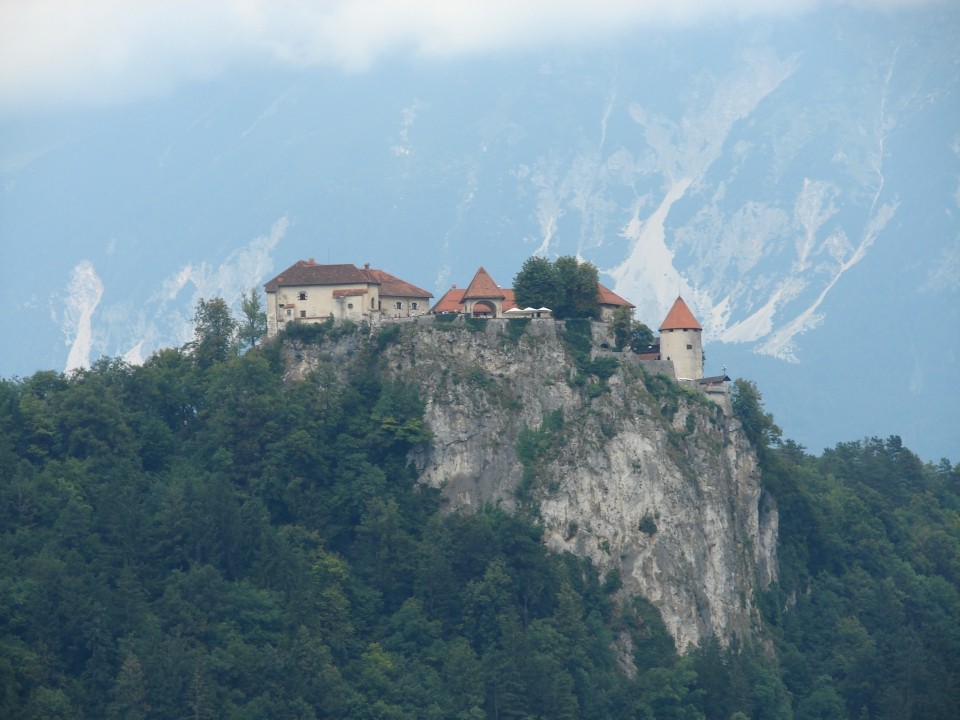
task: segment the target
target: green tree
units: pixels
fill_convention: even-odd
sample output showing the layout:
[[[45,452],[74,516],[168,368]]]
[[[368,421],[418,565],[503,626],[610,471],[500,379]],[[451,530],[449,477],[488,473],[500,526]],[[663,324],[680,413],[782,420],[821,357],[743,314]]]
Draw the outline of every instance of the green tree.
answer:
[[[732,406],[735,416],[741,421],[743,429],[748,438],[758,450],[762,452],[779,445],[781,437],[781,430],[775,423],[772,415],[764,410],[762,402],[762,395],[754,382],[741,379],[736,379],[732,394]]]
[[[552,262],[542,257],[531,257],[526,260],[521,270],[514,278],[514,293],[517,306],[549,307],[557,319],[574,318],[598,318],[600,313],[599,303],[598,274],[596,267],[587,262],[582,262],[572,256],[563,256]]]
[[[626,306],[622,306],[615,309],[608,323],[609,327],[613,334],[615,346],[618,351],[627,346],[631,337],[634,323],[633,314],[633,309]]]
[[[553,314],[558,318],[598,318],[600,313],[598,272],[595,266],[587,262],[582,262],[572,256],[564,256],[557,259],[554,264],[562,290],[562,297]]]
[[[194,324],[195,339],[187,345],[200,368],[206,368],[223,361],[237,354],[237,325],[225,301],[221,298],[206,300],[202,298],[198,302],[195,313]]]
[[[256,346],[267,332],[267,322],[266,313],[263,307],[259,293],[253,287],[242,294],[241,308],[243,315],[243,319],[240,324],[238,333],[240,340],[244,347],[250,348]]]
[[[552,309],[558,308],[562,300],[562,288],[556,268],[547,258],[531,256],[524,263],[521,269],[514,278],[514,289],[515,301],[519,307],[546,307]]]
[[[148,706],[146,700],[145,682],[142,668],[138,657],[131,653],[125,659],[118,674],[112,690],[113,701],[108,707],[108,717],[112,720],[141,720],[147,716]]]
[[[637,353],[642,352],[652,344],[654,339],[653,331],[644,323],[637,321],[633,324],[630,336],[630,346],[632,351]]]
[[[614,337],[616,350],[621,350],[628,346],[633,352],[643,352],[653,341],[653,334],[649,327],[641,322],[634,320],[634,309],[628,306],[620,306],[615,309],[611,318],[608,323]]]

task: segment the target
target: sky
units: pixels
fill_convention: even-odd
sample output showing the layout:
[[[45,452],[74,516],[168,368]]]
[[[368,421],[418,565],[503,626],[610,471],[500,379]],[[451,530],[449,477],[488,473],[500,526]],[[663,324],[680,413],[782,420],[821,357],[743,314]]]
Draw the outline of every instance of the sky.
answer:
[[[763,143],[763,131],[783,139],[783,158],[805,141],[803,131],[818,132],[821,113],[837,115],[838,137],[815,136],[852,144],[850,162],[817,157],[793,167],[812,190],[827,188],[825,203],[814,202],[799,269],[829,258],[809,252],[815,236],[850,240],[843,291],[814,298],[815,305],[771,340],[823,323],[818,335],[809,332],[801,356],[804,370],[820,361],[832,329],[858,315],[837,305],[873,296],[858,280],[880,276],[876,267],[896,267],[907,257],[897,225],[956,212],[960,190],[936,206],[897,191],[923,171],[932,187],[960,188],[953,166],[932,162],[927,141],[911,152],[911,133],[946,125],[953,143],[935,150],[960,158],[954,82],[930,82],[930,75],[956,75],[950,39],[959,0],[0,0],[0,273],[21,274],[32,262],[55,287],[22,288],[10,294],[10,328],[22,315],[49,313],[62,332],[68,369],[88,364],[102,351],[137,361],[156,348],[190,339],[192,305],[186,297],[235,296],[295,259],[317,236],[344,234],[351,211],[402,198],[408,188],[446,182],[443,195],[451,213],[430,218],[434,228],[410,219],[419,213],[420,195],[390,208],[404,232],[426,236],[435,230],[438,293],[463,271],[458,237],[466,217],[479,232],[523,234],[523,248],[593,252],[617,291],[638,302],[667,306],[680,288],[710,329],[710,309],[730,314],[720,283],[713,298],[701,294],[717,273],[686,276],[710,235],[745,251],[758,248],[759,227],[773,238],[789,231],[765,220],[782,214],[785,227],[806,205],[793,207],[788,187],[752,189],[738,200],[735,182],[741,161],[762,181],[769,156],[748,143]],[[544,88],[566,87],[552,81],[546,57],[604,57],[620,48],[643,49],[640,71],[662,58],[663,76],[632,86],[617,75],[595,93],[576,76],[578,105],[566,122],[548,125],[466,104],[431,87],[394,87],[393,66],[422,83],[530,68]],[[914,307],[938,302],[934,294],[956,292],[960,239],[951,220],[925,225],[938,231],[917,236],[940,259],[921,288]],[[758,309],[749,304],[762,295],[742,295],[737,312],[750,312],[709,355],[715,360],[735,345],[746,354],[797,290],[788,280]],[[387,153],[386,181],[367,187],[361,173],[339,193],[313,168],[335,156],[339,173],[352,153],[366,161]],[[903,203],[867,260],[859,262],[878,233],[858,231],[857,189],[872,188],[871,171],[889,171],[888,197],[881,179],[870,214]],[[608,175],[595,175],[589,150],[577,145],[579,123],[612,140]],[[313,133],[379,133],[377,143],[349,143],[343,155],[333,154]],[[154,264],[160,287],[135,291],[123,283],[132,260]],[[320,82],[353,114],[347,122],[324,117],[319,126]],[[361,261],[377,248],[380,230],[372,222],[349,231],[362,236]],[[62,362],[40,339],[23,352],[26,363]],[[901,418],[860,424],[852,432],[906,432]],[[853,76],[834,99],[815,68]],[[632,197],[613,161],[627,157],[641,189]],[[759,381],[788,371],[761,361],[742,370]],[[517,185],[503,213],[516,223],[499,222],[501,195],[476,191]],[[500,79],[470,86],[476,97],[500,98]],[[242,213],[220,189],[218,173],[231,173],[231,191],[244,200]],[[701,195],[714,182],[733,188],[730,201]],[[512,122],[528,123],[523,147],[513,153]],[[797,426],[818,411],[812,397],[793,413]],[[849,206],[832,203],[833,181],[853,193]],[[924,28],[950,15],[953,22],[928,43]],[[543,127],[563,138],[562,152],[535,134]],[[180,255],[158,240],[169,234],[183,240]],[[50,259],[29,249],[50,244],[64,250]],[[792,78],[791,99],[773,98],[785,78]],[[502,131],[503,144],[487,154],[487,134]],[[917,125],[927,102],[942,116]],[[931,376],[942,371],[943,357],[922,368]],[[565,89],[551,108],[565,118]],[[630,268],[648,269],[654,275],[628,278]],[[483,122],[460,132],[480,109]],[[376,117],[353,131],[367,109]],[[787,431],[790,417],[771,404]],[[621,201],[633,214],[625,219],[616,213]],[[908,398],[922,414],[919,390]],[[589,243],[604,233],[604,252]],[[913,437],[929,432],[916,420]],[[790,102],[807,106],[799,119]],[[618,253],[633,248],[631,265]],[[652,286],[670,297],[649,297]]]
[[[787,19],[798,15],[847,5],[882,12],[901,7],[944,4],[947,0],[568,0],[288,0],[0,0],[0,116],[130,102],[169,93],[184,83],[202,81],[241,67],[275,64],[292,68],[325,66],[358,73],[399,54],[428,60],[527,51],[554,44],[590,43],[645,27],[672,27],[764,16]]]

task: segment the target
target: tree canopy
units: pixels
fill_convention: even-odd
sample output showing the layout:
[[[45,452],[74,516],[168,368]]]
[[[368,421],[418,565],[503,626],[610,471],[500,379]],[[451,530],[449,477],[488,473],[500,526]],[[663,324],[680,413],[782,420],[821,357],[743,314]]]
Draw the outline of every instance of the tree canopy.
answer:
[[[527,259],[514,279],[514,294],[516,303],[520,307],[546,307],[552,309],[556,308],[560,305],[562,296],[559,276],[553,263],[544,257],[532,256]]]
[[[237,335],[238,324],[233,317],[227,304],[221,297],[208,300],[202,298],[198,301],[194,320],[195,326],[193,342],[189,344],[188,348],[200,366],[206,368],[215,363],[222,362],[238,352]]]
[[[644,352],[651,344],[654,338],[653,333],[648,326],[641,322],[634,320],[634,311],[632,307],[626,306],[621,306],[614,309],[609,324],[613,333],[616,350],[627,348],[636,353]]]
[[[562,718],[952,720],[960,701],[960,465],[923,463],[895,437],[846,442],[815,457],[781,436],[752,383],[739,385],[735,407],[752,442],[761,443],[762,503],[776,503],[780,519],[779,580],[754,599],[760,610],[757,638],[711,639],[680,657],[655,607],[641,597],[616,599],[618,576],[602,576],[591,562],[546,550],[535,510],[514,515],[490,507],[472,514],[444,512],[438,491],[419,485],[409,455],[432,441],[418,388],[390,379],[381,366],[390,332],[361,333],[355,358],[335,365],[323,344],[354,326],[292,324],[298,348],[317,344],[318,366],[304,381],[286,380],[282,338],[240,355],[233,351],[219,302],[198,313],[197,345],[158,352],[138,368],[109,358],[69,375],[46,371],[0,384],[0,717],[12,720],[59,718],[462,718]],[[532,473],[564,418],[559,411],[517,442],[518,457]]]
[[[238,335],[241,342],[245,347],[250,348],[256,346],[267,333],[267,317],[261,301],[259,292],[253,287],[243,293],[241,303],[241,309],[243,317],[238,327]]]
[[[571,256],[563,256],[552,262],[545,258],[533,256],[527,259],[514,279],[514,293],[517,304],[522,307],[549,307],[557,319],[576,318],[598,318],[600,311],[599,304],[598,273],[596,267],[587,262],[582,262]]]

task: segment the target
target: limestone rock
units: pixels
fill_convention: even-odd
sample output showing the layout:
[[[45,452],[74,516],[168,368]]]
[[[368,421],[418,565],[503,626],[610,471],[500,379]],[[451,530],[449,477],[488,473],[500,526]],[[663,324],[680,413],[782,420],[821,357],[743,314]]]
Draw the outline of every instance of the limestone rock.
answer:
[[[562,409],[563,426],[537,467],[532,489],[545,529],[544,541],[549,547],[590,558],[602,572],[619,571],[625,595],[641,593],[658,607],[681,652],[714,633],[723,642],[753,635],[760,623],[753,601],[755,591],[776,578],[777,515],[775,505],[761,490],[757,459],[725,401],[718,403],[647,370],[628,355],[620,355],[620,366],[608,381],[609,392],[591,393],[577,386],[577,370],[560,336],[561,322],[531,320],[520,337],[502,319],[468,327],[462,318],[448,325],[425,318],[404,325],[383,352],[383,367],[393,377],[417,384],[426,403],[426,420],[434,434],[434,443],[411,454],[423,482],[441,488],[451,510],[471,510],[488,503],[514,510],[525,472],[516,452],[517,439],[525,428],[536,430],[548,415]],[[329,358],[346,359],[357,346],[348,338],[338,341],[342,347],[321,349]],[[307,348],[299,348],[295,373],[313,367]],[[594,345],[602,341],[603,326],[594,324]]]

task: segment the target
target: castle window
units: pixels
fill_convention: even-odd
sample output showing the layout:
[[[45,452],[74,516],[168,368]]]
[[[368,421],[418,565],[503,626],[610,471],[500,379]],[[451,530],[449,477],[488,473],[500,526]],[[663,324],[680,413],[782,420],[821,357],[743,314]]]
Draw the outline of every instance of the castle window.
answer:
[[[347,308],[352,310],[354,306],[353,305],[352,303],[348,303],[347,306]]]
[[[300,316],[301,318],[305,318],[306,316],[306,312],[305,310],[301,310],[300,312]]]
[[[402,302],[399,301],[395,303],[395,309],[400,310],[402,309]]]
[[[418,309],[418,303],[416,302],[411,302],[411,309],[416,310]]]
[[[689,343],[686,347],[687,350],[692,350],[692,345],[690,344]]]
[[[298,299],[302,301],[307,299],[307,293],[304,291],[300,291],[298,294]]]
[[[287,317],[291,317],[292,315],[292,310],[288,308],[287,310],[286,308],[286,315]]]

